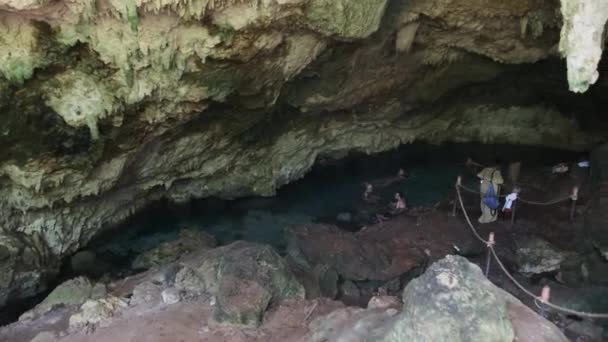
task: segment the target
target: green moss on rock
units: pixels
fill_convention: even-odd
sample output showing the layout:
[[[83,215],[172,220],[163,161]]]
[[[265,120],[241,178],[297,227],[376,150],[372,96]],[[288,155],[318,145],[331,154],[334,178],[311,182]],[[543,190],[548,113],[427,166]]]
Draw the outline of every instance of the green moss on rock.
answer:
[[[314,0],[309,3],[305,10],[305,16],[309,25],[315,30],[323,34],[330,36],[336,36],[336,38],[351,39],[366,38],[378,29],[387,5],[387,0],[369,0],[363,1],[341,0]]]

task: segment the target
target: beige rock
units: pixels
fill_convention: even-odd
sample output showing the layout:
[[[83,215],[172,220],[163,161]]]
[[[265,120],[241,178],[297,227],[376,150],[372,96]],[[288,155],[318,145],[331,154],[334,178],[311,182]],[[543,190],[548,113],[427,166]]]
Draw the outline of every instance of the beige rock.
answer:
[[[82,305],[79,312],[71,316],[69,320],[69,327],[71,331],[78,331],[86,326],[101,327],[109,325],[111,319],[120,312],[121,309],[125,308],[127,304],[124,300],[117,297],[110,296],[108,297],[96,300],[88,300]]]

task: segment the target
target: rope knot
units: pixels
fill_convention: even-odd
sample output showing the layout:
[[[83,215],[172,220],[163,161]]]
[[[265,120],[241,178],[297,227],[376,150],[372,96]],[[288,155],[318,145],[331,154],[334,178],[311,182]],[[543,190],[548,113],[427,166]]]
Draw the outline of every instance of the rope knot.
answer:
[[[488,248],[492,248],[496,243],[495,244],[495,239],[494,232],[491,232],[489,235],[488,242],[487,240],[486,245]]]
[[[578,197],[579,189],[577,186],[574,186],[572,190],[572,192],[570,198],[573,201],[577,201]]]

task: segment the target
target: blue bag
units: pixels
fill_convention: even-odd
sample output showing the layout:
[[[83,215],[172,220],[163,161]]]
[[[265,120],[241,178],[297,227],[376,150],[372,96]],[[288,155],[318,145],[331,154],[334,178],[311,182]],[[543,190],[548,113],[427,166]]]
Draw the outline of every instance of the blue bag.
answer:
[[[500,204],[498,197],[494,189],[494,186],[491,180],[488,188],[485,194],[483,199],[483,203],[488,207],[493,210],[495,210],[499,208]],[[494,172],[493,174],[492,172],[491,179],[493,179]]]

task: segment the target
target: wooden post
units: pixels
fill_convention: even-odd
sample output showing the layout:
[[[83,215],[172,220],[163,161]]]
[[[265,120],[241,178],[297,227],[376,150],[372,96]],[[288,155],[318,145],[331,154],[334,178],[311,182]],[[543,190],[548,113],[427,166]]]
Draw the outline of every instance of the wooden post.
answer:
[[[571,204],[570,217],[570,221],[573,222],[574,222],[574,218],[576,207],[576,203],[578,198],[578,194],[579,190],[578,186],[574,186],[572,191],[571,198],[572,202]]]
[[[515,216],[516,212],[517,204],[517,200],[518,199],[514,200],[512,204],[511,218],[511,222],[510,224],[512,228],[514,225]]]
[[[457,206],[459,201],[458,195],[458,191],[456,189],[455,194],[454,202],[453,206],[452,215],[454,218],[456,215]],[[462,182],[462,176],[458,175],[460,176],[457,177],[456,188],[458,188],[461,186]]]
[[[487,245],[488,249],[485,272],[486,277],[488,277],[491,263],[492,253],[491,249],[495,244],[495,240],[494,233],[490,231]]]
[[[548,303],[550,299],[550,287],[548,286],[544,286],[541,292],[540,301],[541,303],[539,304],[540,314],[542,317],[547,318],[546,315],[544,304]]]

